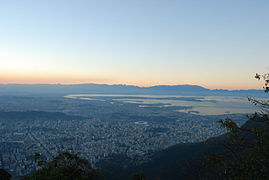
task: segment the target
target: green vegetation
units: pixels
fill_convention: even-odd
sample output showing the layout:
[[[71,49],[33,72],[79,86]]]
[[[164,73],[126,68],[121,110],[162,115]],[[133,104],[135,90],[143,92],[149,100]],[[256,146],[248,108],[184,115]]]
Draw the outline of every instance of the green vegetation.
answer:
[[[137,173],[133,175],[132,180],[147,180],[147,177],[143,174],[145,173]]]
[[[10,180],[12,177],[12,175],[8,173],[8,172],[3,169],[0,168],[0,179],[3,180]]]
[[[269,116],[266,114],[257,114],[257,113],[249,117],[248,123],[239,128],[231,119],[222,120],[221,123],[228,131],[228,132],[224,140],[221,141],[213,142],[222,146],[223,148],[221,152],[216,153],[212,153],[207,154],[207,159],[204,164],[204,172],[202,172],[203,176],[200,176],[209,179],[265,179],[268,177],[269,169]]]
[[[207,160],[204,167],[203,177],[210,179],[267,179],[269,174],[269,110],[269,105],[268,101],[264,101],[253,99],[248,99],[257,106],[261,107],[261,113],[256,113],[250,116],[248,122],[241,127],[239,127],[235,122],[230,119],[221,120],[220,122],[223,127],[227,129],[227,133],[225,138],[221,141],[212,142],[222,146],[224,150],[220,153],[209,153],[207,156]],[[265,92],[269,93],[269,74],[260,75],[256,74],[255,78],[259,80],[262,78],[265,80],[264,87]]]
[[[248,117],[248,121],[240,127],[231,119],[220,120],[220,125],[227,130],[227,133],[221,136],[210,139],[203,143],[199,143],[179,144],[157,153],[153,156],[151,161],[136,167],[123,168],[129,162],[125,156],[115,156],[112,165],[106,168],[102,169],[103,173],[107,175],[107,179],[126,179],[125,177],[130,177],[127,179],[137,180],[148,180],[153,177],[159,177],[163,179],[227,179],[231,180],[240,179],[268,179],[269,175],[269,101],[253,99],[249,98],[249,101],[261,108],[261,112],[252,115]],[[40,153],[35,153],[35,158],[39,169],[31,175],[24,177],[24,180],[97,180],[104,179],[103,175],[91,166],[87,160],[69,152],[62,152],[50,162],[43,161]],[[269,74],[260,75],[256,74],[255,78],[264,80],[264,92],[269,93]],[[11,174],[0,168],[0,179],[7,180],[11,178]],[[184,170],[179,172],[180,167],[187,163],[189,164]],[[139,172],[132,176],[133,172]],[[122,163],[123,167],[117,166]]]
[[[269,92],[269,73],[264,73],[266,74],[261,75],[257,73],[256,72],[255,78],[259,80],[263,79],[264,81],[264,85],[263,90],[264,88],[265,92]]]
[[[102,175],[96,170],[92,168],[92,167],[88,161],[74,154],[67,152],[62,152],[51,161],[49,162],[42,161],[39,153],[35,154],[36,161],[37,163],[41,168],[31,175],[25,177],[24,180],[78,180],[98,180],[103,179]]]

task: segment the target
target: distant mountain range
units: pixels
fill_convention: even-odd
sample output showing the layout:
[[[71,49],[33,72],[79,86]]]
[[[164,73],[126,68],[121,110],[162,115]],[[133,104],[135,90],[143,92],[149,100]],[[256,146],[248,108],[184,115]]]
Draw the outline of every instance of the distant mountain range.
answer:
[[[140,94],[163,95],[242,95],[246,96],[255,94],[257,96],[263,96],[265,93],[261,90],[257,90],[253,89],[249,90],[235,90],[213,89],[208,89],[200,86],[194,85],[163,85],[147,87],[143,87],[127,85],[117,85],[95,84],[75,84],[71,85],[51,84],[2,84],[0,87],[0,95],[55,95],[78,94]]]

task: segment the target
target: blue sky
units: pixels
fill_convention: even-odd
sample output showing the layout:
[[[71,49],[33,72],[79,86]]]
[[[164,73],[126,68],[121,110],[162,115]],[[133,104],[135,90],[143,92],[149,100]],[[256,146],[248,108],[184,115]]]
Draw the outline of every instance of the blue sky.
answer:
[[[268,72],[269,52],[269,1],[263,0],[227,0],[223,1],[215,0],[194,1],[190,0],[183,1],[167,0],[102,0],[94,1],[72,0],[48,0],[44,1],[16,0],[0,0],[0,83],[89,83],[130,84],[144,86],[163,84],[196,84],[211,88],[226,88],[231,89],[258,88],[262,87],[253,77],[256,72]]]

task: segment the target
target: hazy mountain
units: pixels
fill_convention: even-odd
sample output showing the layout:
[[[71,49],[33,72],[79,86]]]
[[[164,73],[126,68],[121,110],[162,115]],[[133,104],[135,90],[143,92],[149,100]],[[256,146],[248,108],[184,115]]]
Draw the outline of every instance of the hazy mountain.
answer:
[[[195,85],[162,85],[158,86],[144,87],[125,85],[117,85],[95,84],[76,84],[72,85],[50,84],[2,84],[0,87],[0,95],[40,95],[38,94],[47,95],[55,95],[78,94],[145,94],[168,95],[236,95],[240,94],[245,95],[252,94],[259,95],[263,96],[262,90],[214,90]]]

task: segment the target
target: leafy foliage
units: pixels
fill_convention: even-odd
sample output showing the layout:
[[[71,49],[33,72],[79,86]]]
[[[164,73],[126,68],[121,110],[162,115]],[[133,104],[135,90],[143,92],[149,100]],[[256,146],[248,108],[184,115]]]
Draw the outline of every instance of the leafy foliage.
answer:
[[[3,180],[10,180],[12,177],[12,175],[8,173],[8,172],[3,169],[0,168],[0,179]]]
[[[269,112],[268,114],[269,105],[268,101],[264,101],[253,99],[248,99],[253,103],[261,107],[263,112],[259,113],[256,113],[250,116],[248,122],[244,125],[242,127],[238,127],[237,124],[230,119],[221,120],[220,122],[223,127],[226,128],[227,132],[225,139],[222,141],[215,142],[215,143],[224,147],[224,151],[220,153],[209,153],[207,156],[207,164],[204,168],[204,177],[208,179],[267,179],[269,175]],[[265,92],[269,92],[269,74],[260,75],[256,74],[255,78],[259,80],[263,78],[265,82],[264,87]]]
[[[94,169],[92,167],[88,161],[74,154],[68,152],[65,152],[61,153],[57,156],[51,161],[47,163],[45,161],[41,160],[41,157],[39,153],[35,154],[36,161],[39,166],[41,166],[42,167],[38,170],[32,175],[28,176],[23,179],[28,180],[52,180],[56,179],[65,180],[96,180],[103,179],[101,174]]]
[[[145,177],[144,173],[137,173],[133,175],[132,180],[147,180],[146,175]]]
[[[221,153],[216,154],[208,154],[208,163],[214,167],[214,172],[209,176],[218,176],[227,179],[264,179],[268,177],[269,173],[269,116],[266,114],[258,114],[256,113],[249,118],[250,127],[238,127],[230,124],[234,123],[227,122],[223,122],[224,126],[228,130],[229,130],[227,139],[222,142],[215,142],[220,144],[224,147],[225,151]]]
[[[263,87],[265,91],[265,92],[269,92],[269,73],[264,73],[266,74],[261,75],[257,73],[256,72],[255,78],[259,80],[263,79],[264,81],[264,87]]]

